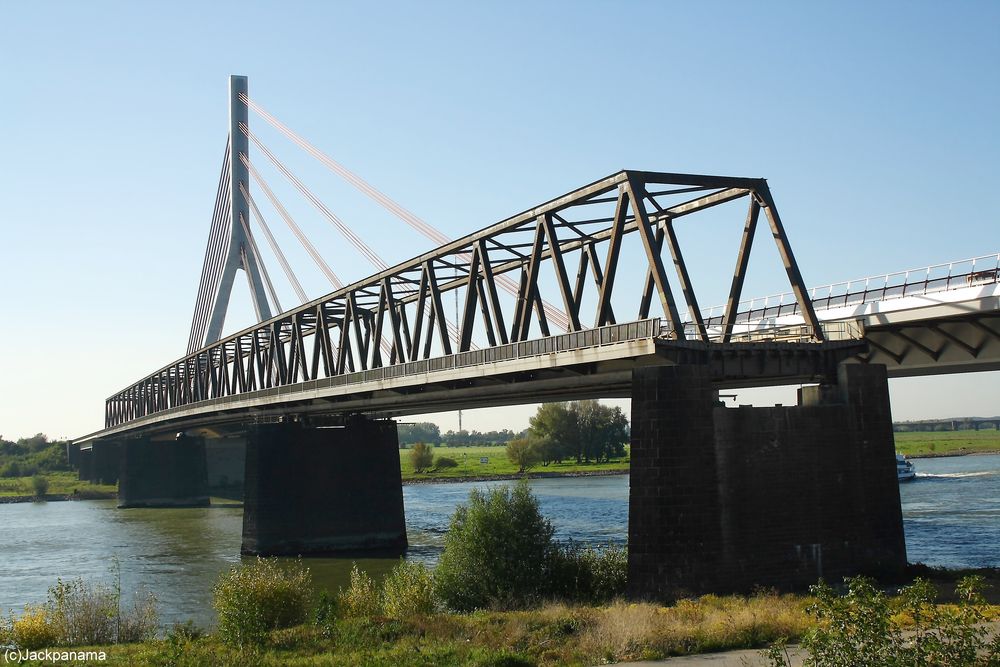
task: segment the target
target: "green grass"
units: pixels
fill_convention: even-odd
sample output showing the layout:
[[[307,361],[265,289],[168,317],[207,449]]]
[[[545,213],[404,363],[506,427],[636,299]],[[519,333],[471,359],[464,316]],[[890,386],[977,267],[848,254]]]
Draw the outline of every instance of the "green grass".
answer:
[[[117,485],[100,485],[78,480],[76,472],[57,472],[42,474],[49,482],[49,488],[46,495],[69,495],[77,491],[81,494],[94,493],[113,494],[117,492]],[[17,477],[15,478],[0,478],[0,497],[33,495],[32,477]]]
[[[1000,432],[993,430],[928,432],[898,432],[894,434],[897,451],[908,456],[952,455],[974,453],[1000,452]]]
[[[433,451],[435,459],[440,456],[452,458],[458,463],[457,467],[439,470],[431,469],[419,474],[415,472],[410,461],[410,449],[400,449],[401,472],[404,480],[440,479],[456,479],[518,474],[517,466],[508,460],[503,446],[466,446],[464,447],[434,447]],[[629,466],[627,454],[625,458],[607,463],[584,463],[578,464],[573,460],[566,460],[561,463],[551,463],[547,466],[538,465],[528,470],[529,474],[542,473],[572,473],[606,471],[628,472]],[[482,457],[488,458],[488,463],[484,464],[479,462]]]

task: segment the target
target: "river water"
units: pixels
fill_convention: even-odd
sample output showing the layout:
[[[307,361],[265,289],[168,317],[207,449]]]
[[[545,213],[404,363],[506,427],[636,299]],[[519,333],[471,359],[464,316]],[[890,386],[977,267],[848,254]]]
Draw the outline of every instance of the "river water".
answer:
[[[211,588],[218,575],[239,561],[243,510],[238,504],[186,509],[117,509],[113,501],[0,504],[0,613],[22,610],[24,603],[41,602],[57,578],[111,582],[117,558],[123,591],[142,589],[155,593],[163,624],[192,619],[204,627],[212,623]],[[917,479],[900,486],[909,561],[949,567],[1000,567],[1000,455],[916,460]],[[544,515],[552,521],[558,539],[590,544],[625,543],[627,532],[628,476],[540,479],[529,482]],[[441,551],[450,516],[473,488],[488,488],[508,481],[410,485],[403,487],[410,550],[408,556],[433,565]],[[351,560],[308,559],[317,587],[335,590],[346,582]],[[368,560],[358,563],[376,577],[393,565],[392,560]]]

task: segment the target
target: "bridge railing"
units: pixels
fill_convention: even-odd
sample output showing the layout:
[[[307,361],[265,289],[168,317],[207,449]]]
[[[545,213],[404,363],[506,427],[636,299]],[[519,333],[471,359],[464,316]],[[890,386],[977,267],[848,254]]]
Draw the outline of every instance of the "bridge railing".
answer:
[[[761,343],[765,342],[806,343],[815,342],[817,338],[812,326],[797,324],[756,328],[750,329],[746,327],[736,329],[730,336],[729,341],[733,343]],[[822,340],[832,341],[859,340],[865,336],[862,327],[854,321],[821,322]],[[724,332],[722,326],[709,326],[707,330],[709,342],[722,342]],[[666,324],[661,327],[660,338],[674,339],[672,328]],[[692,333],[696,331],[695,325],[688,323],[685,328]]]
[[[1000,252],[962,260],[815,287],[808,290],[815,309],[819,310],[860,305],[872,302],[933,293],[1000,282]],[[793,293],[789,292],[740,302],[735,322],[743,323],[782,316],[800,314],[800,309]],[[721,324],[725,308],[723,304],[701,311],[708,326]]]
[[[162,413],[167,415],[183,411],[193,406],[223,409],[227,406],[250,398],[263,399],[279,397],[296,393],[389,380],[409,376],[417,377],[431,373],[541,356],[567,351],[592,349],[603,346],[658,337],[663,330],[660,318],[635,321],[515,343],[412,362],[398,364],[325,378],[299,382],[179,405],[158,407],[153,405],[145,410],[143,416]]]

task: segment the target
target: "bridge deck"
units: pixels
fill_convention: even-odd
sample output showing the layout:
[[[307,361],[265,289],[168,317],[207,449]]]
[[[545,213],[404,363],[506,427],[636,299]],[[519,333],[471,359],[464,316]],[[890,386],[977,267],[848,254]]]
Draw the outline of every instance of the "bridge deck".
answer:
[[[815,382],[834,373],[837,363],[865,348],[859,341],[800,342],[789,334],[785,340],[746,340],[724,344],[663,339],[660,319],[655,318],[534,340],[228,396],[162,410],[76,439],[83,446],[99,439],[154,431],[183,430],[201,425],[270,420],[282,414],[318,415],[354,412],[391,416],[467,408],[598,397],[628,397],[631,390],[631,370],[639,366],[690,363],[708,364],[719,387]]]

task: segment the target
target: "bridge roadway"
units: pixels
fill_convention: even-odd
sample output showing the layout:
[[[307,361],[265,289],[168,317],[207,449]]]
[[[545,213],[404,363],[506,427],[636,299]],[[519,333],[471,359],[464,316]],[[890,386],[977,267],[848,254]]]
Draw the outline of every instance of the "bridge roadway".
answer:
[[[721,344],[721,318],[710,309],[704,315],[711,343],[692,338],[680,341],[669,338],[669,327],[654,318],[504,345],[228,396],[170,408],[76,439],[86,450],[95,439],[126,434],[155,433],[270,419],[286,414],[318,415],[360,412],[386,417],[446,410],[599,397],[629,397],[632,369],[647,366],[709,361],[716,386],[723,388],[818,382],[835,374],[830,365],[840,362],[885,364],[890,378],[1000,369],[1000,283],[996,266],[999,254],[949,266],[946,275],[928,278],[936,267],[811,289],[812,303],[826,333],[824,344],[810,343],[809,330],[791,293],[745,302],[736,318],[731,342]]]
[[[85,450],[98,438],[184,430],[209,425],[216,427],[231,423],[266,422],[288,414],[316,416],[357,412],[384,417],[448,410],[601,397],[630,397],[634,368],[692,363],[707,364],[716,385],[721,388],[816,382],[836,376],[837,364],[864,351],[864,346],[842,322],[824,326],[829,341],[822,343],[800,341],[801,326],[755,332],[754,338],[726,343],[671,340],[658,317],[583,331],[309,381],[213,399],[163,410],[74,440]]]

